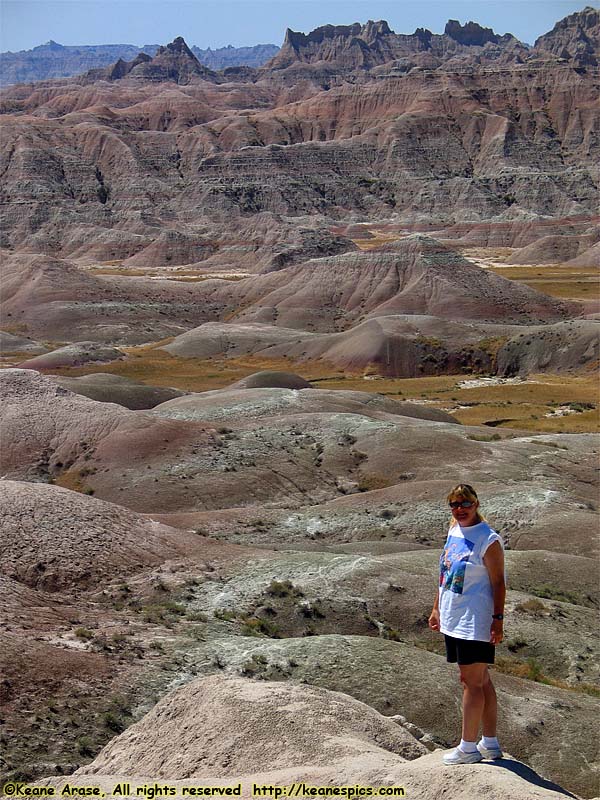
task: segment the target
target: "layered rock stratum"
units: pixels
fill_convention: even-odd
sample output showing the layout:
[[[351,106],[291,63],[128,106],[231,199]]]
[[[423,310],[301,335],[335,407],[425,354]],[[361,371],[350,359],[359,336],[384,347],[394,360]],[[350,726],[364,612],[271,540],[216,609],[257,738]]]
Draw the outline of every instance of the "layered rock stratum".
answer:
[[[85,226],[88,247],[104,236],[104,260],[124,257],[116,242],[127,234],[133,256],[165,229],[195,237],[199,226],[223,212],[234,218],[266,210],[278,214],[321,214],[338,218],[351,212],[368,217],[400,215],[405,222],[447,225],[461,221],[514,220],[515,231],[535,217],[593,216],[597,209],[596,67],[554,54],[549,45],[528,50],[511,37],[499,37],[450,25],[444,35],[403,36],[392,33],[385,23],[370,23],[361,28],[329,26],[305,36],[288,33],[288,42],[269,65],[246,76],[207,71],[180,38],[147,61],[107,74],[13,88],[3,91],[4,242],[13,247],[66,256],[66,243],[59,231]],[[577,14],[577,24],[593,47],[594,12]],[[398,68],[407,51],[414,52],[414,61]],[[365,54],[359,69],[352,58],[355,51]]]

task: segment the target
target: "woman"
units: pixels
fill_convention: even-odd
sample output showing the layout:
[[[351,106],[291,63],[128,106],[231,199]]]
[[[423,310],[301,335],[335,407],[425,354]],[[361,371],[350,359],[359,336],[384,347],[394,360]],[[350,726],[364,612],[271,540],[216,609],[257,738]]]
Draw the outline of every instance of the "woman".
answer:
[[[479,502],[475,491],[469,484],[460,484],[450,491],[447,499],[452,512],[452,520],[440,562],[440,578],[439,589],[429,620],[429,628],[444,633],[448,663],[458,663],[463,690],[462,707],[462,737],[459,746],[443,756],[444,764],[451,765],[479,762],[482,758],[497,759],[503,756],[497,737],[497,703],[495,690],[490,678],[488,665],[494,663],[494,648],[503,640],[503,618],[505,595],[504,552],[501,538],[485,521],[479,512]],[[481,724],[483,734],[481,741],[476,742]]]

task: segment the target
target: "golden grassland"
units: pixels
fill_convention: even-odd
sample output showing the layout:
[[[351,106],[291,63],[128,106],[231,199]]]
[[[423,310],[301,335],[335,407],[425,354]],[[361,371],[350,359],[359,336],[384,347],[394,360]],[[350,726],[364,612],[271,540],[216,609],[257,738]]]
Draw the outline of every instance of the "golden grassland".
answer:
[[[374,229],[371,232],[373,237],[369,238],[353,238],[352,240],[360,250],[372,250],[383,245],[396,241],[400,238],[397,234],[387,234]]]
[[[288,359],[268,359],[251,356],[229,359],[203,359],[178,357],[156,348],[170,339],[156,344],[125,348],[128,356],[125,360],[99,365],[55,370],[54,374],[73,376],[104,372],[120,375],[150,385],[175,387],[183,390],[200,392],[224,388],[252,373],[263,370],[293,372],[301,375],[319,388],[352,390],[384,394],[398,400],[415,400],[448,411],[464,425],[488,425],[492,434],[494,428],[515,428],[534,432],[569,433],[600,431],[600,401],[598,380],[595,373],[572,375],[535,375],[524,381],[476,386],[460,384],[478,379],[477,375],[448,375],[405,379],[346,373],[325,362],[294,362]]]
[[[462,423],[468,425],[487,425],[491,428],[516,428],[533,432],[564,433],[600,431],[600,391],[596,373],[530,376],[527,381],[476,386],[460,384],[478,377],[473,375],[450,375],[405,379],[379,378],[372,368],[358,374],[347,373],[326,362],[294,362],[288,359],[273,360],[250,356],[231,359],[202,359],[177,357],[157,348],[171,339],[149,345],[125,348],[128,358],[108,364],[54,370],[57,375],[76,376],[99,372],[113,373],[150,385],[175,387],[187,391],[206,391],[224,388],[252,373],[262,370],[277,370],[297,373],[323,388],[356,390],[384,394],[399,400],[416,400],[450,412]],[[511,248],[463,248],[464,254],[495,273],[562,299],[589,300],[599,297],[600,275],[598,269],[545,265],[528,266],[504,265],[499,260],[509,259]],[[176,280],[206,280],[208,275],[185,267],[153,270],[125,269],[119,260],[89,269],[95,275],[123,275],[134,278],[155,276]],[[353,240],[361,249],[369,250],[402,237],[396,232],[388,232],[375,226],[370,230],[374,238]],[[224,274],[219,277],[238,281],[242,274]],[[6,353],[3,366],[17,363]],[[23,326],[14,326],[14,333],[25,332]]]
[[[588,268],[580,267],[569,267],[557,265],[513,266],[502,266],[495,265],[487,267],[489,270],[503,277],[526,285],[545,294],[561,299],[582,300],[590,300],[597,299],[600,295],[600,272],[592,267]]]

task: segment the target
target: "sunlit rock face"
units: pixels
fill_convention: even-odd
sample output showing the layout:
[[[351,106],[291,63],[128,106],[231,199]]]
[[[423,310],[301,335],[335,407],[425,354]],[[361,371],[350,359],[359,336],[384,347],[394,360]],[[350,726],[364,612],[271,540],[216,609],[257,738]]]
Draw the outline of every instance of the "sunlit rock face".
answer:
[[[519,229],[539,217],[561,219],[593,215],[597,205],[597,98],[592,61],[597,50],[597,11],[587,9],[562,21],[531,50],[509,35],[500,36],[471,22],[463,26],[451,20],[441,36],[419,29],[411,35],[395,34],[384,21],[348,26],[325,26],[305,35],[288,31],[282,50],[263,68],[232,73],[214,72],[203,66],[181,37],[154,52],[78,78],[10,88],[2,92],[4,187],[2,243],[10,248],[101,260],[137,258],[174,265],[213,259],[220,234],[207,221],[227,222],[233,235],[246,218],[266,212],[277,215],[372,218],[397,216],[410,224],[448,225],[496,220]]]

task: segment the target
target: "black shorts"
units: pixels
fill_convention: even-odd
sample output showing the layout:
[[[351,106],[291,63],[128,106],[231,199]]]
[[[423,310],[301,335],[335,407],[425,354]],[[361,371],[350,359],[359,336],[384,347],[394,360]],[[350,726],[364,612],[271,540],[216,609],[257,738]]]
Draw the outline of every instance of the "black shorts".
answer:
[[[460,665],[469,665],[477,663],[482,663],[493,664],[495,657],[495,647],[491,643],[477,640],[467,640],[455,638],[444,634],[447,660],[450,663],[457,663]]]

